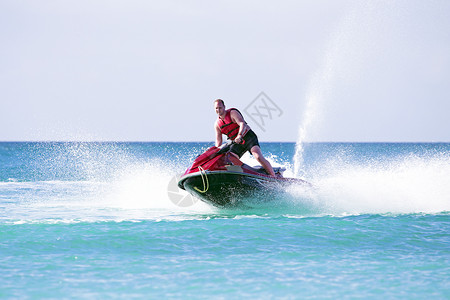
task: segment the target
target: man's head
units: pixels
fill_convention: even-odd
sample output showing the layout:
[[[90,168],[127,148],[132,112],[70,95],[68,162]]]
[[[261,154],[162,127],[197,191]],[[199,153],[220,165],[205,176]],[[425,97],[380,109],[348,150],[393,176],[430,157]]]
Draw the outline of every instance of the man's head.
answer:
[[[221,99],[216,99],[214,102],[214,106],[216,113],[219,117],[223,117],[225,114],[225,105],[223,100]]]

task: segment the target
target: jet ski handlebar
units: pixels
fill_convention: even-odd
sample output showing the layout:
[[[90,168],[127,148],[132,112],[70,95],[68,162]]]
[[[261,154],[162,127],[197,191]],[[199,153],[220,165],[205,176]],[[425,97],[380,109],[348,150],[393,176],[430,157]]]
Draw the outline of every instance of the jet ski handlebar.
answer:
[[[229,151],[231,146],[236,143],[233,141],[227,141],[229,142],[223,144],[218,148],[220,149],[217,153],[217,155],[228,152]]]

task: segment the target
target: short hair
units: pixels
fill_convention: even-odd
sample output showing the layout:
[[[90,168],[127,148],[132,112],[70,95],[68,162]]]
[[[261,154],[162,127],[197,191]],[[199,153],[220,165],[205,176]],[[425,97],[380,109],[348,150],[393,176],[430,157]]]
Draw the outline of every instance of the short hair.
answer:
[[[225,106],[224,101],[221,99],[216,99],[214,102],[214,103],[219,102],[223,103],[221,104]]]

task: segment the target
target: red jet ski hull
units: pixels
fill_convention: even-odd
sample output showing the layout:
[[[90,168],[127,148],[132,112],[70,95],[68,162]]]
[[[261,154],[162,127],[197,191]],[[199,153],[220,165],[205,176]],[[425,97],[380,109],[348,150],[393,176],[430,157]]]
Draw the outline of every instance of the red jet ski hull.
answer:
[[[267,202],[273,199],[281,193],[288,186],[292,184],[308,184],[307,182],[300,179],[282,177],[281,172],[285,171],[280,168],[274,168],[277,177],[269,176],[262,167],[257,168],[253,168],[245,164],[230,152],[226,152],[216,147],[211,147],[197,158],[192,165],[179,180],[178,186],[200,200],[218,207],[250,206]]]

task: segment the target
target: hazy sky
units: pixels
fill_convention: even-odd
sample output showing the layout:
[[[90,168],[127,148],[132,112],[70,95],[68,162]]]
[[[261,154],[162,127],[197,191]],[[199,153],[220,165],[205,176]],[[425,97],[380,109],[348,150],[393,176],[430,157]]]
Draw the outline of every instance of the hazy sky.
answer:
[[[240,108],[246,119],[262,141],[296,141],[301,127],[305,141],[450,141],[450,1],[263,1],[160,1],[138,0],[119,1],[103,0],[34,1],[0,0],[0,140],[210,141],[214,140],[213,123],[216,117],[213,108],[213,99],[223,98],[227,106]]]

